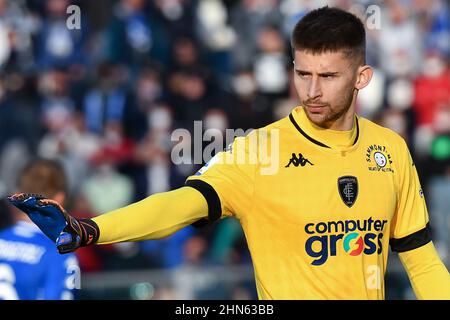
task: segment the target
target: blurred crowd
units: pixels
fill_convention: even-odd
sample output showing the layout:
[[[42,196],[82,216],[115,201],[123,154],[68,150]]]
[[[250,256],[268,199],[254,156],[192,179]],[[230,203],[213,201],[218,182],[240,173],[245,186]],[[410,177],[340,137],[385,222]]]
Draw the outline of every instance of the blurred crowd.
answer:
[[[359,114],[396,131],[406,139],[412,152],[427,199],[436,244],[443,260],[448,258],[450,243],[450,49],[450,6],[445,0],[352,1],[266,0],[120,0],[116,1],[20,0],[0,0],[0,193],[2,197],[14,191],[17,173],[34,156],[61,160],[68,174],[70,199],[66,206],[76,217],[90,217],[124,206],[153,194],[182,186],[186,177],[196,171],[200,165],[174,165],[171,160],[171,150],[176,142],[170,140],[173,129],[184,128],[192,132],[194,120],[202,120],[203,129],[258,128],[287,115],[298,104],[292,82],[292,60],[289,38],[293,25],[308,11],[323,5],[338,6],[358,14],[367,25],[367,63],[376,69],[372,83],[360,93],[357,107]],[[84,248],[77,252],[83,272],[140,268],[172,268],[183,265],[232,264],[250,262],[244,236],[238,223],[230,218],[203,229],[187,228],[166,239]],[[68,28],[67,19],[72,15],[66,10],[72,3],[80,7],[79,28]],[[0,225],[5,226],[11,221],[4,203],[0,203]]]

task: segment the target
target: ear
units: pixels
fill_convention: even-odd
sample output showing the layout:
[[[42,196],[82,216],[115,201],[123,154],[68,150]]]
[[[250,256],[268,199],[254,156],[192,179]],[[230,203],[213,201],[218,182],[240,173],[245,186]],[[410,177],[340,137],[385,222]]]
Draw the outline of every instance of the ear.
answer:
[[[367,86],[369,83],[373,75],[373,70],[370,66],[366,65],[358,67],[357,80],[355,86],[356,89],[360,90]]]

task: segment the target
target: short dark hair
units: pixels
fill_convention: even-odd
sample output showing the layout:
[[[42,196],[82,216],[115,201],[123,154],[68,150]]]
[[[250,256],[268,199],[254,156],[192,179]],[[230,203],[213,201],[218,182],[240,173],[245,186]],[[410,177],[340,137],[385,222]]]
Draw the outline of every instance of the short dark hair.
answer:
[[[361,63],[365,63],[365,30],[364,25],[360,19],[353,14],[337,8],[331,8],[327,6],[313,10],[305,15],[295,26],[293,30],[291,40],[292,52],[294,56],[296,50],[304,50],[319,54],[325,52],[331,52],[344,51],[345,54],[354,58],[359,58]]]
[[[61,164],[55,160],[37,158],[29,162],[21,171],[18,178],[18,186],[19,192],[39,194],[52,199],[58,192],[66,192],[67,184],[65,172]]]

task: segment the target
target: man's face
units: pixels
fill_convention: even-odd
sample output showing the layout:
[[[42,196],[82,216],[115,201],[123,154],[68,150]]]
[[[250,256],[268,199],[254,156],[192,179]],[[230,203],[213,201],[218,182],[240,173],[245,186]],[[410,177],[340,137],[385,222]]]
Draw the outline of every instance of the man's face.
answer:
[[[346,118],[353,117],[354,111],[353,101],[356,96],[354,93],[358,67],[356,62],[352,62],[350,58],[347,58],[343,52],[327,52],[319,54],[314,54],[308,51],[303,51],[295,50],[294,71],[294,83],[302,105],[309,120],[320,127],[334,129],[339,129]]]

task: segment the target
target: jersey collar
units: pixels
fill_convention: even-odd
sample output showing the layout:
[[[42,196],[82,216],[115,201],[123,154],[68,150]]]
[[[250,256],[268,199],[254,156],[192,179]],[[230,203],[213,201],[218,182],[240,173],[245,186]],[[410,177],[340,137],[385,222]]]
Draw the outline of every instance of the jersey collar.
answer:
[[[320,128],[309,121],[302,107],[298,106],[293,110],[289,116],[290,121],[299,133],[305,138],[316,145],[326,149],[341,150],[345,150],[351,148],[357,144],[360,134],[359,121],[357,116],[355,114],[355,119],[352,130],[346,131],[340,131]]]

